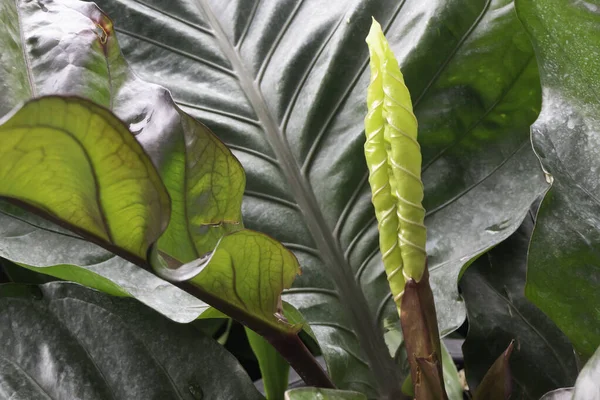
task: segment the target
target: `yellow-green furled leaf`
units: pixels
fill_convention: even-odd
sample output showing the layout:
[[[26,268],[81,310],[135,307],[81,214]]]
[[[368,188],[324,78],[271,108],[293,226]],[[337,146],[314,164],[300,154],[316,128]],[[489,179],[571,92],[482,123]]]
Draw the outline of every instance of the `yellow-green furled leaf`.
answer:
[[[397,62],[378,23],[374,19],[367,40],[370,53],[371,79],[367,94],[368,113],[365,119],[365,130],[366,136],[365,155],[369,170],[369,180],[372,191],[372,201],[375,208],[380,234],[380,249],[391,290],[398,305],[404,288],[405,279],[414,278],[417,282],[421,279],[425,266],[425,254],[426,231],[423,223],[425,211],[421,204],[423,197],[423,186],[421,180],[421,158],[420,147],[417,141],[417,122],[412,110],[410,94],[405,84]]]
[[[75,98],[46,97],[29,101],[24,106],[5,118],[0,125],[0,196],[12,199],[40,210],[48,217],[92,238],[99,243],[123,250],[139,259],[145,259],[149,246],[156,241],[168,223],[170,206],[169,197],[153,164],[128,129],[109,111],[86,100]]]

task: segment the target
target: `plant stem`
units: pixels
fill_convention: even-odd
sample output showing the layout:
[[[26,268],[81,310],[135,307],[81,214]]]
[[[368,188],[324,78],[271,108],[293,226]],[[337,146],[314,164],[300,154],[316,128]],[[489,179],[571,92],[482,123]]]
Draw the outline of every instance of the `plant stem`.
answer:
[[[434,300],[432,291],[429,282],[429,273],[426,265],[420,281],[410,280],[406,282],[405,290],[402,297],[401,310],[401,324],[409,362],[411,370],[411,375],[416,400],[446,400],[447,396],[444,386],[441,358],[441,347]]]
[[[203,301],[251,329],[265,338],[282,356],[301,377],[308,386],[327,388],[335,388],[335,386],[327,374],[309,350],[296,333],[290,333],[277,330],[258,320],[251,318],[236,308],[230,305],[221,299],[188,282],[178,282],[173,284],[186,292]]]

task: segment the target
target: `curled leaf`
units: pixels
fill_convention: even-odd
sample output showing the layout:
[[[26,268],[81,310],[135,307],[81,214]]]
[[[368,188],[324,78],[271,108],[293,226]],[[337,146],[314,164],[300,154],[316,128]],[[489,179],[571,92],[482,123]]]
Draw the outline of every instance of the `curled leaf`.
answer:
[[[375,208],[380,236],[380,249],[383,255],[383,261],[393,295],[398,305],[404,289],[405,280],[412,278],[417,281],[421,279],[425,266],[425,256],[426,229],[423,223],[425,211],[421,204],[423,197],[423,185],[421,181],[421,158],[420,147],[417,141],[417,122],[412,110],[410,95],[397,62],[377,21],[373,20],[370,32],[366,39],[370,53],[371,80],[367,94],[368,113],[365,119],[365,130],[366,136],[365,155],[369,170],[369,180],[372,191],[372,201]]]

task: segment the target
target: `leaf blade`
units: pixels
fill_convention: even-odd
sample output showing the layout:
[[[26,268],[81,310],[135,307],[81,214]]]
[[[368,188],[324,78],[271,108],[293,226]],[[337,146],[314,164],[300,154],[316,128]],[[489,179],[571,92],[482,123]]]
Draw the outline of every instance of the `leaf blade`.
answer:
[[[149,248],[158,238],[166,226],[169,216],[170,202],[169,197],[154,167],[139,145],[124,126],[110,112],[88,101],[72,98],[47,97],[30,101],[12,115],[3,120],[0,126],[0,133],[3,137],[1,149],[3,160],[0,176],[4,184],[0,192],[2,196],[23,202],[43,210],[51,217],[83,231],[109,245],[122,248],[127,252],[143,260]]]
[[[540,65],[542,85],[544,89],[542,112],[532,127],[532,141],[535,151],[553,183],[543,200],[538,213],[536,225],[531,242],[526,290],[526,296],[552,319],[570,339],[578,352],[587,357],[591,355],[600,343],[599,311],[587,306],[600,302],[600,297],[595,284],[600,278],[600,261],[593,247],[600,239],[598,232],[600,225],[598,218],[597,177],[593,172],[598,166],[598,152],[596,144],[600,125],[596,117],[600,109],[599,93],[600,85],[595,73],[600,66],[597,57],[588,57],[587,53],[596,49],[599,43],[594,33],[600,18],[593,11],[597,2],[588,3],[591,8],[575,3],[567,5],[553,1],[542,7],[530,1],[519,1],[517,11],[533,42]]]
[[[18,365],[19,376],[12,373],[11,381],[1,380],[3,393],[15,391],[20,394],[23,386],[46,393],[47,398],[125,399],[136,398],[194,399],[199,395],[217,399],[227,399],[238,395],[257,400],[261,398],[249,378],[235,359],[213,340],[201,334],[191,326],[173,323],[131,299],[117,299],[71,283],[56,282],[37,287],[24,285],[6,284],[0,286],[0,315],[3,337],[0,360],[0,374],[5,378],[10,365]],[[219,365],[208,365],[211,356],[220,358]]]

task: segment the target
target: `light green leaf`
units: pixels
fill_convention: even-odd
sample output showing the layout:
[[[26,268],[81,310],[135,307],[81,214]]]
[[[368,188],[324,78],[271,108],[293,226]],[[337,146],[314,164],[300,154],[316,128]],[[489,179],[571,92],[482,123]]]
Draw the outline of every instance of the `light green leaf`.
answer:
[[[448,396],[449,400],[463,400],[463,390],[460,378],[456,366],[443,341],[441,343],[441,350],[442,362],[444,381],[446,392]]]
[[[594,305],[600,304],[600,256],[597,250],[600,240],[600,181],[597,173],[600,167],[600,80],[597,75],[600,68],[598,25],[600,27],[600,1],[570,2],[551,0],[542,3],[530,0],[520,0],[517,4],[518,14],[530,35],[539,61],[544,96],[542,112],[532,127],[533,146],[553,184],[541,203],[529,250],[527,274],[526,296],[552,319],[569,338],[578,352],[589,358],[600,344],[600,309]]]
[[[405,280],[411,279],[420,280],[426,265],[426,229],[423,223],[425,211],[421,204],[423,199],[423,185],[421,181],[421,159],[420,146],[417,141],[417,121],[412,111],[412,102],[397,61],[378,23],[374,19],[366,41],[369,47],[371,78],[367,96],[368,113],[365,119],[365,156],[369,171],[369,181],[372,193],[372,199],[378,223],[380,249],[383,263],[398,312],[400,313],[401,296],[404,292]]]
[[[286,392],[285,396],[285,400],[367,400],[366,396],[358,392],[337,390],[313,388],[301,388],[295,389]]]
[[[283,400],[285,392],[288,386],[289,366],[283,357],[262,337],[246,327],[247,337],[253,352],[257,359],[261,373],[263,383],[267,400]]]
[[[66,280],[71,280],[113,295],[131,296],[177,322],[186,323],[191,321],[211,309],[208,305],[154,275],[94,244],[84,240],[70,232],[37,216],[25,212],[21,209],[0,201],[0,256],[8,259],[26,268]]]
[[[245,178],[243,170],[235,157],[208,129],[175,106],[169,94],[164,88],[142,81],[131,72],[122,56],[110,19],[91,3],[72,1],[52,1],[45,4],[16,1],[0,9],[0,19],[18,22],[7,24],[0,61],[0,84],[10,86],[22,68],[30,90],[21,92],[20,96],[2,98],[1,108],[36,95],[53,94],[74,94],[88,98],[114,111],[135,135],[156,166],[172,200],[170,223],[158,242],[158,249],[180,263],[191,261],[213,250],[219,239],[225,234],[242,229],[241,204]],[[80,240],[72,234],[11,207],[1,205],[0,226],[5,228],[0,239],[0,255],[25,267],[68,280],[73,280],[113,294],[131,295],[180,322],[187,322],[208,310],[206,305],[164,281],[141,271],[125,261]],[[125,220],[124,235],[133,226]]]
[[[72,98],[47,97],[30,101],[0,122],[0,195],[38,209],[48,218],[64,224],[69,228],[92,237],[96,242],[121,254],[126,258],[145,260],[149,248],[158,238],[168,223],[170,208],[169,197],[155,168],[138,143],[123,124],[107,110],[88,101]]]
[[[281,292],[290,287],[300,269],[295,256],[278,242],[266,235],[248,230],[242,230],[223,237],[215,249],[205,260],[201,259],[189,264],[193,272],[192,276],[183,278],[199,288],[206,294],[218,301],[220,307],[237,310],[248,319],[257,320],[273,329],[285,332],[298,332],[301,326],[289,324],[283,315]],[[175,271],[175,275],[186,271],[187,264]]]

